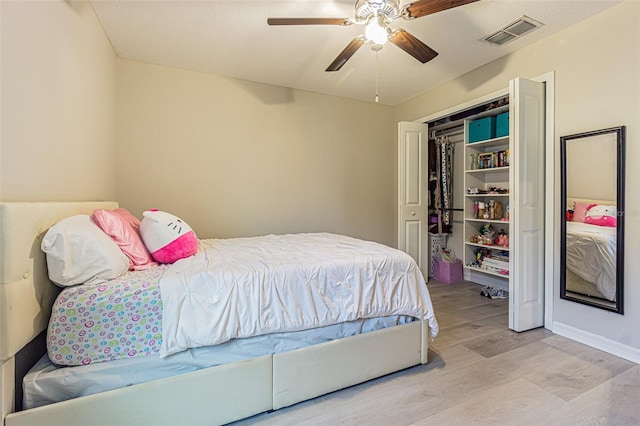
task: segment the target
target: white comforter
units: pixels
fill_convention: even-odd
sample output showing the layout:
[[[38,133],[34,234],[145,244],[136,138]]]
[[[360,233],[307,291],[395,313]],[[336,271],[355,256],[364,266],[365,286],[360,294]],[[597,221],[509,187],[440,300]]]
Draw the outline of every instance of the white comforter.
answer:
[[[616,237],[616,228],[599,226],[578,222],[567,222],[566,249],[566,267],[583,279],[595,285],[600,293],[610,300],[614,300],[616,289],[616,252],[617,248]]]
[[[273,235],[249,238],[201,240],[199,252],[194,256],[178,261],[167,269],[160,282],[160,287],[163,304],[163,338],[160,356],[164,357],[191,348],[213,345],[233,339],[277,332],[296,331],[364,318],[393,315],[409,315],[429,322],[431,338],[439,332],[430,297],[422,275],[413,259],[404,252],[379,244],[333,234],[318,233],[314,234]]]

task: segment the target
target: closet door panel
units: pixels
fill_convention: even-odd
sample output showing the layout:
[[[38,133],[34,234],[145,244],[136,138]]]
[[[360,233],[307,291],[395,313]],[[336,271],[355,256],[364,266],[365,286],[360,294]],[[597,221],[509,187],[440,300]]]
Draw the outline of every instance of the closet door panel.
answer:
[[[400,122],[398,126],[398,136],[399,146],[398,157],[399,183],[398,194],[399,198],[398,227],[398,248],[406,252],[415,259],[426,280],[428,276],[427,219],[428,198],[427,193],[427,167],[428,145],[427,126],[420,123]]]
[[[515,189],[512,193],[513,200],[512,207],[512,273],[509,292],[510,310],[509,327],[516,331],[523,331],[542,326],[544,322],[544,209],[545,113],[544,84],[520,78],[510,81],[510,100],[512,120],[510,120],[511,147],[513,164],[510,170],[510,180],[515,183]]]

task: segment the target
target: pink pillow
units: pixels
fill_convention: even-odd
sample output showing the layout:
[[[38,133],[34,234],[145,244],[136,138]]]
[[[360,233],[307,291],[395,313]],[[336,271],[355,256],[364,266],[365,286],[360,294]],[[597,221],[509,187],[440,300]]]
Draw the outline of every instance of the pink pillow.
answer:
[[[574,202],[574,209],[573,217],[572,221],[577,222],[585,222],[586,213],[589,208],[596,205],[592,203]]]
[[[100,228],[106,234],[118,245],[123,253],[128,257],[130,262],[129,267],[130,270],[138,270],[145,269],[156,264],[152,259],[139,234],[140,220],[134,216],[127,210],[123,208],[119,208],[114,210],[96,209],[91,216],[94,221]]]

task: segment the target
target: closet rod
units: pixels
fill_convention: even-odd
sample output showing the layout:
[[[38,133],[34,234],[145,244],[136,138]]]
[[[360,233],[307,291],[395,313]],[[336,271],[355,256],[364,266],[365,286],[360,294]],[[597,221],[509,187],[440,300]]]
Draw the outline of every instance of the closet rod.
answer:
[[[454,131],[448,132],[445,130],[437,130],[433,131],[431,135],[431,139],[435,139],[438,134],[445,136],[453,136],[457,135],[462,134],[464,133],[464,129],[459,129]]]
[[[447,208],[449,209],[444,208],[439,210],[444,211],[459,211],[463,212],[464,210],[465,209],[457,208]],[[439,209],[433,208],[433,210],[437,210]]]

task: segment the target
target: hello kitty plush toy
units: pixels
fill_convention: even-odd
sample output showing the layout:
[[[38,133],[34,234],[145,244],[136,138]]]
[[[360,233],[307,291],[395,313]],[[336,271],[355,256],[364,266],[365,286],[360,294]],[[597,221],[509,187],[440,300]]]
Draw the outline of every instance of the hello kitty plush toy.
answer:
[[[196,234],[189,225],[174,215],[155,209],[143,212],[143,219],[140,225],[140,234],[146,247],[155,261],[161,263],[173,263],[178,260],[192,255],[196,253],[198,249],[198,240]]]
[[[594,205],[589,207],[586,213],[584,222],[588,224],[610,227],[617,227],[617,210],[616,206],[602,205]]]

